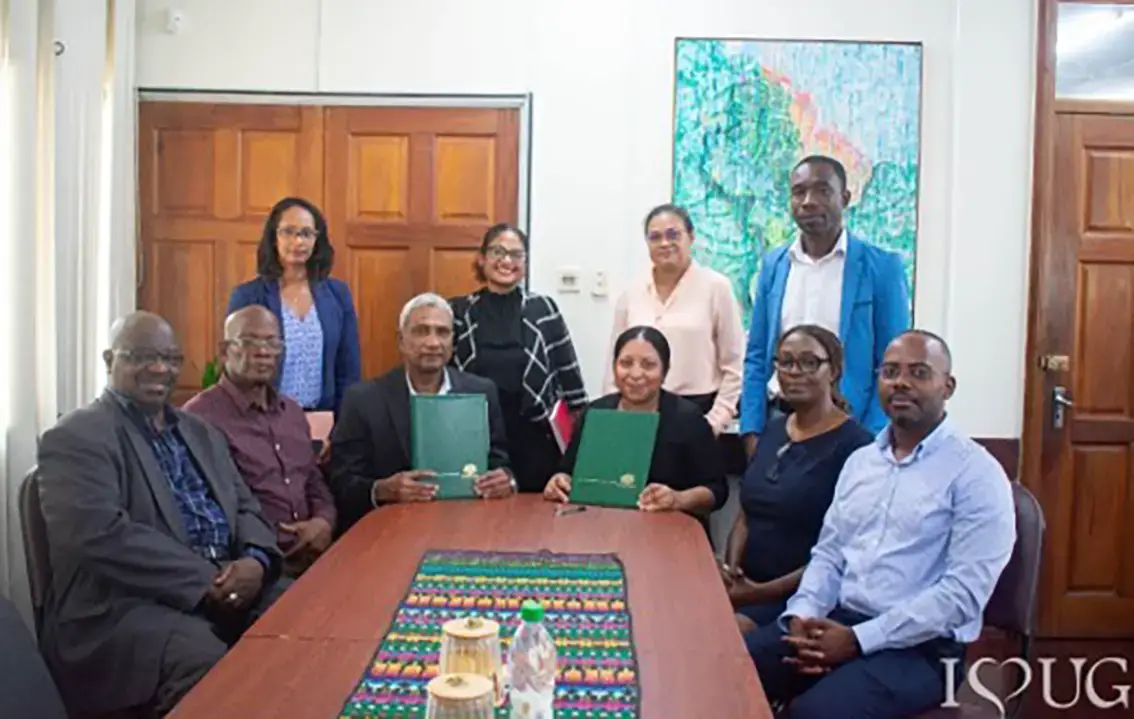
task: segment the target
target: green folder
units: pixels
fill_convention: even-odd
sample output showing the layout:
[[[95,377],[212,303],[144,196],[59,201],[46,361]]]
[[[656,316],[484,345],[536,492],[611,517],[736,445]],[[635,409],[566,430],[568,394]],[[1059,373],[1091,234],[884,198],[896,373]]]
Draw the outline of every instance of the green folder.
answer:
[[[574,467],[570,497],[572,503],[622,507],[635,507],[639,496],[647,481],[656,438],[659,415],[654,413],[593,409],[585,413],[579,448]]]
[[[463,499],[476,497],[475,479],[486,472],[490,445],[487,400],[484,394],[447,394],[443,395],[411,395],[411,459],[414,469],[432,470],[437,475],[420,481],[438,485],[437,499]]]

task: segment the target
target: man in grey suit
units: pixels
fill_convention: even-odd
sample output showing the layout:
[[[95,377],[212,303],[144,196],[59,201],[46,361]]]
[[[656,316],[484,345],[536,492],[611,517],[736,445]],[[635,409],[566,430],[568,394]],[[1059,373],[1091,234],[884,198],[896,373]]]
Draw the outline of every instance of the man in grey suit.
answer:
[[[358,383],[347,390],[331,439],[330,484],[336,500],[340,531],[345,531],[366,513],[381,504],[432,500],[437,487],[420,481],[430,473],[412,469],[410,445],[410,396],[416,394],[482,394],[487,396],[490,440],[489,471],[476,479],[476,491],[484,498],[504,497],[516,492],[516,483],[509,468],[506,435],[496,387],[491,380],[468,374],[448,366],[453,350],[453,313],[448,301],[434,293],[425,293],[410,300],[400,312],[398,338],[404,364],[378,378]]]
[[[167,404],[184,359],[170,325],[157,315],[139,312],[118,321],[112,331],[112,347],[103,354],[109,371],[109,389],[91,405],[67,415],[42,437],[38,458],[38,487],[46,526],[53,575],[44,610],[43,647],[69,709],[74,714],[98,714],[133,708],[162,717],[222,657],[226,650],[283,589],[278,580],[281,558],[274,534],[231,459],[224,436],[202,421]]]

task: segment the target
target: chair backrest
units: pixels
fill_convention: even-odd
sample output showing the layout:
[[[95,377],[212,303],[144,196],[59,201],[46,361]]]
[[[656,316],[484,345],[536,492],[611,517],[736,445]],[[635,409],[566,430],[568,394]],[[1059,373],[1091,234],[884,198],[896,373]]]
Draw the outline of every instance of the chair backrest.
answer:
[[[48,547],[47,532],[39,497],[37,468],[33,467],[24,478],[19,491],[19,502],[22,532],[32,604],[34,609],[37,632],[41,627],[42,612],[46,596],[52,580],[52,573]]]
[[[1034,632],[1038,586],[1045,528],[1045,521],[1042,509],[1033,494],[1018,481],[1012,481],[1012,489],[1016,518],[1016,542],[1010,559],[999,579],[984,613],[984,621],[988,625],[1029,637]]]

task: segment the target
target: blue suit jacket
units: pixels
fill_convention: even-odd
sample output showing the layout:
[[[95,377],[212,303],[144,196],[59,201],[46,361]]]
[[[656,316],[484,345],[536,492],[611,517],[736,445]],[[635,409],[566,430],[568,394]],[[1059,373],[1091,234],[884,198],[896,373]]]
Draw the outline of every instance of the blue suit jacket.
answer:
[[[854,418],[873,432],[879,432],[888,422],[877,397],[876,376],[884,351],[893,338],[910,327],[910,308],[908,282],[899,255],[848,235],[839,327],[839,335],[844,346],[845,368],[839,388],[851,406]],[[781,328],[782,305],[790,266],[789,244],[772,249],[765,255],[756,291],[746,354],[741,404],[740,434],[761,433],[765,425],[767,405],[767,386],[771,378],[778,339],[785,328]]]
[[[338,413],[345,390],[360,380],[360,355],[357,318],[351,293],[347,284],[341,280],[329,278],[312,285],[312,294],[322,329],[324,345],[322,394],[317,409]],[[264,305],[275,314],[283,332],[282,310],[279,283],[273,279],[258,278],[235,287],[229,299],[227,315],[248,305]],[[278,388],[279,376],[275,381]]]

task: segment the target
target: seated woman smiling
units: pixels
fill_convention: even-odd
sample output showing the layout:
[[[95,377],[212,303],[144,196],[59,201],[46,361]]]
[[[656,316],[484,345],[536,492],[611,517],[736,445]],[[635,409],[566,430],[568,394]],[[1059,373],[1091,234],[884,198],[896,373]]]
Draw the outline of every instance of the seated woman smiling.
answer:
[[[659,420],[647,483],[638,500],[639,508],[646,511],[683,511],[696,516],[704,523],[707,515],[724,504],[728,493],[723,464],[713,432],[700,409],[690,401],[661,389],[670,365],[670,347],[663,333],[652,327],[638,326],[627,329],[618,336],[614,346],[613,374],[617,391],[591,402],[580,418],[563,459],[562,471],[551,477],[544,490],[544,497],[550,501],[567,502],[571,491],[571,478],[588,409],[598,409],[658,413]]]
[[[739,511],[729,541],[721,574],[737,614],[737,621],[742,633],[775,621],[796,589],[818,537],[842,467],[852,453],[873,441],[872,435],[851,417],[851,410],[837,388],[843,372],[843,349],[836,335],[819,325],[800,325],[787,330],[780,339],[774,362],[781,391],[792,413],[769,420],[742,479]]]

